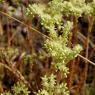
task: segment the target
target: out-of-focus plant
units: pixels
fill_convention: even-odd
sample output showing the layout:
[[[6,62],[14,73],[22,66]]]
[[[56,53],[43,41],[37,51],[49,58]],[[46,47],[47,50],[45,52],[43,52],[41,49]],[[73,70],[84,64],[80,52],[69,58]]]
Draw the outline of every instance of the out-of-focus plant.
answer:
[[[5,48],[7,49],[0,50],[0,60],[5,60],[9,63],[15,62],[14,61],[19,55],[19,50],[15,48]]]
[[[3,3],[4,1],[5,0],[0,0],[0,3]]]
[[[20,82],[16,82],[18,83],[13,86],[13,91],[14,95],[22,95],[20,94],[25,95],[29,95],[30,92],[29,92],[27,87],[22,83]]]
[[[13,95],[9,92],[5,91],[5,92],[0,95]]]
[[[30,92],[29,92],[27,87],[22,83],[20,82],[16,82],[18,83],[14,85],[12,90],[12,94],[11,92],[5,92],[0,95],[29,95]]]

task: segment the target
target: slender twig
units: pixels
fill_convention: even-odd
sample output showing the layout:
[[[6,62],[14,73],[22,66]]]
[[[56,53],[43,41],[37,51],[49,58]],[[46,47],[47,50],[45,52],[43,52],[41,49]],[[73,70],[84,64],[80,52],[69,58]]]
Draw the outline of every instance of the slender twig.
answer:
[[[78,55],[79,57],[86,61],[95,66],[95,63],[86,58],[79,54]]]
[[[15,18],[4,12],[0,11],[0,13],[10,18],[11,19],[15,20],[21,24],[27,27],[32,30],[33,30],[43,36],[51,40],[53,40],[51,38],[44,34],[34,28],[30,26],[29,26],[23,22]],[[86,58],[79,54],[77,55],[82,58],[82,59],[87,61],[91,64],[95,66],[95,63]]]
[[[0,65],[7,69],[11,72],[20,80],[25,84],[31,89],[31,85],[26,81],[24,77],[19,71],[20,70],[18,70],[7,65],[1,62],[0,61]]]
[[[81,40],[84,44],[86,39],[87,41],[87,38],[80,32],[78,32],[78,39]],[[95,50],[95,46],[93,42],[89,39],[89,43],[94,50]]]
[[[51,39],[51,38],[44,34],[32,27],[19,20],[14,17],[13,17],[8,14],[4,12],[0,11],[0,13],[8,17],[9,18],[14,20],[25,26],[34,31],[45,37],[49,39]]]

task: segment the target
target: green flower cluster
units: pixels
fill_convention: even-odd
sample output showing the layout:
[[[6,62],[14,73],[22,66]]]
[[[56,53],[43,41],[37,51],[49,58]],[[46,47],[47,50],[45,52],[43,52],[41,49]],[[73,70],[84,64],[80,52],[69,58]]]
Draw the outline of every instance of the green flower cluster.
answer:
[[[15,59],[18,55],[19,57],[19,50],[15,48],[5,48],[7,49],[0,50],[0,60],[5,60],[3,59],[8,60],[6,61],[12,63]]]
[[[69,92],[67,86],[66,88],[66,83],[60,83],[62,84],[56,83],[56,79],[55,78],[57,77],[52,74],[50,76],[46,76],[46,74],[42,79],[42,81],[43,89],[39,90],[37,94],[35,95],[69,95]]]
[[[9,93],[11,92],[6,92],[6,91],[0,95],[29,95],[30,92],[29,92],[27,87],[21,82],[16,82],[18,83],[14,85],[12,90],[13,92],[13,94]]]

